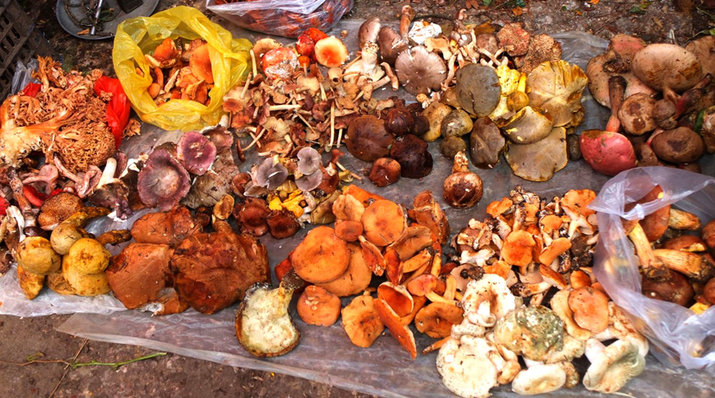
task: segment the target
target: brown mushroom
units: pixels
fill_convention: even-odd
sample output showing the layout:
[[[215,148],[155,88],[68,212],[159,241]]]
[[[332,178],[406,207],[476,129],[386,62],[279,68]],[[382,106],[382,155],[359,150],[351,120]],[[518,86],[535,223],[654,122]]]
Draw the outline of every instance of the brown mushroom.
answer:
[[[349,125],[345,142],[349,152],[359,159],[366,161],[373,161],[379,158],[386,157],[390,152],[390,148],[394,141],[393,136],[386,131],[384,121],[372,115],[363,115],[352,120]]]
[[[679,127],[674,129],[665,131],[651,139],[651,146],[656,155],[663,160],[674,163],[684,163],[693,162],[700,158],[704,151],[704,143],[701,137],[691,129],[687,127]]]
[[[443,184],[443,196],[449,205],[453,207],[464,208],[473,206],[481,200],[483,192],[482,181],[480,177],[475,173],[470,171],[468,166],[469,162],[464,152],[459,152],[455,157],[452,172],[445,180]]]
[[[37,220],[40,227],[44,230],[53,230],[61,222],[80,210],[84,207],[84,205],[79,197],[73,194],[66,192],[60,192],[60,193],[49,198],[42,204]]]
[[[458,101],[462,108],[468,112],[479,117],[487,116],[495,109],[499,102],[501,97],[501,87],[499,83],[499,79],[494,69],[490,67],[478,64],[469,64],[459,69],[456,75],[456,92]]]
[[[618,111],[618,117],[624,130],[630,134],[641,135],[653,130],[656,128],[656,122],[653,116],[656,105],[656,100],[648,94],[642,93],[637,93],[625,99]]]
[[[431,90],[439,90],[441,84],[444,80],[446,76],[446,66],[440,56],[435,53],[430,52],[423,46],[415,46],[401,53],[397,58],[395,62],[395,72],[400,82],[408,92],[415,95],[422,93],[426,94]]]
[[[399,162],[390,158],[380,158],[374,162],[368,177],[376,186],[381,187],[391,185],[399,180],[401,172],[401,167]]]
[[[401,176],[408,178],[423,178],[431,172],[433,164],[432,156],[428,150],[428,146],[425,141],[414,135],[409,134],[395,141],[389,151],[390,157],[398,161],[401,167]]]
[[[455,305],[441,302],[434,302],[420,309],[415,317],[415,326],[417,330],[433,338],[443,338],[449,336],[451,331],[452,326],[462,322],[463,315],[463,311]]]
[[[641,291],[646,297],[661,300],[672,302],[683,306],[687,306],[694,294],[692,286],[684,276],[676,272],[670,272],[669,277],[659,279],[643,278]]]
[[[279,211],[272,211],[266,219],[269,231],[272,236],[277,239],[283,239],[292,236],[300,229],[300,225],[294,215],[290,211],[283,209]]]
[[[481,168],[491,168],[498,163],[500,154],[504,148],[506,142],[499,129],[488,117],[482,117],[474,121],[472,131],[470,135],[470,157],[475,166]]]

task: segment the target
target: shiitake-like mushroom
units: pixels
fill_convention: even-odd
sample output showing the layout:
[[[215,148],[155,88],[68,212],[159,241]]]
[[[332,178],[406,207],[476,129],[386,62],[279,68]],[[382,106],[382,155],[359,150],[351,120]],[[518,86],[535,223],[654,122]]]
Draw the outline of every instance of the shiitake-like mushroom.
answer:
[[[396,140],[390,149],[389,155],[399,163],[401,167],[401,173],[402,177],[411,178],[421,178],[428,175],[432,171],[433,160],[431,155],[428,150],[428,146],[425,141],[414,135],[409,134]]]
[[[353,155],[359,159],[366,161],[373,161],[379,158],[387,156],[390,152],[390,147],[394,141],[394,137],[386,131],[384,121],[372,115],[365,115],[355,118],[350,122],[345,142],[348,149]]]

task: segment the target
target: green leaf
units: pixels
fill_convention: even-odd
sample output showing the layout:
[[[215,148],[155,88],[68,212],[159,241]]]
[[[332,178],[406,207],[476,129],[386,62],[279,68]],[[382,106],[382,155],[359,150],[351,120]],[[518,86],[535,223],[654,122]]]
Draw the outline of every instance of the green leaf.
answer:
[[[526,5],[525,0],[517,0],[515,1],[516,5],[516,6],[521,7],[526,7]]]
[[[640,6],[633,6],[629,11],[630,13],[637,14],[645,14],[646,11]]]
[[[485,6],[489,6],[494,1],[492,0],[482,0],[483,5]]]
[[[44,353],[40,352],[36,352],[36,353],[31,354],[26,357],[26,362],[31,362],[39,359],[43,357],[44,357]]]

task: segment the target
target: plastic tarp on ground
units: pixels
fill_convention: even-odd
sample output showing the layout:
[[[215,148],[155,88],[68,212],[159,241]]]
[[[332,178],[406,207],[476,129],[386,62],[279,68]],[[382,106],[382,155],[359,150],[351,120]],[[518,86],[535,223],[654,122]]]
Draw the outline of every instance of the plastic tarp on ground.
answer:
[[[236,340],[234,326],[236,305],[210,316],[190,310],[181,314],[153,318],[149,313],[136,311],[118,311],[122,304],[108,296],[92,299],[63,297],[46,291],[31,303],[24,299],[11,272],[0,280],[0,313],[31,316],[55,313],[86,312],[71,317],[57,330],[82,337],[109,342],[138,345],[229,365],[288,374],[366,393],[392,397],[435,397],[452,395],[442,384],[435,366],[436,353],[421,355],[414,361],[387,332],[366,350],[352,345],[339,322],[328,328],[309,326],[301,322],[293,310],[293,315],[301,334],[301,342],[293,351],[282,357],[260,360],[252,357],[242,349]],[[440,154],[438,144],[432,143],[430,149],[434,157],[433,173],[421,180],[401,179],[398,183],[379,190],[366,180],[355,183],[408,207],[417,193],[426,189],[432,190],[448,216],[453,234],[465,227],[469,219],[485,217],[485,205],[508,194],[510,189],[519,185],[546,198],[562,194],[569,189],[589,188],[598,191],[608,178],[595,174],[584,162],[571,162],[550,181],[543,183],[528,182],[513,175],[503,159],[493,170],[477,170],[484,182],[484,196],[479,205],[471,209],[452,209],[441,200],[442,181],[451,171],[451,163]],[[680,367],[666,367],[649,354],[645,372],[630,382],[621,392],[632,396],[665,397],[677,396],[708,397],[715,394],[710,374],[700,371],[688,371]],[[584,67],[589,58],[601,52],[606,45],[604,41],[583,33],[566,33],[554,35],[563,45],[565,59]],[[146,125],[142,136],[129,138],[124,144],[129,157],[162,141],[176,139],[178,134],[167,134]],[[303,230],[291,238],[278,241],[266,236],[260,239],[269,249],[270,264],[275,267],[308,232]],[[579,129],[602,128],[610,112],[595,103],[585,91],[586,120]],[[353,34],[346,44],[353,52],[356,46],[354,35],[360,22],[344,21],[336,27],[336,31],[346,29]],[[554,396],[599,396],[579,386],[575,389],[557,391]],[[348,156],[340,161],[360,175],[368,164]],[[701,163],[705,174],[715,175],[713,156],[709,156]],[[430,344],[433,340],[416,332],[418,351]],[[516,396],[506,385],[492,390],[495,396]],[[121,223],[92,224],[93,229],[117,228]],[[582,375],[588,365],[585,360],[576,364]],[[247,171],[255,158],[250,157],[240,168]],[[236,36],[254,38],[253,34],[233,32]],[[379,92],[381,96],[394,95],[389,89]]]

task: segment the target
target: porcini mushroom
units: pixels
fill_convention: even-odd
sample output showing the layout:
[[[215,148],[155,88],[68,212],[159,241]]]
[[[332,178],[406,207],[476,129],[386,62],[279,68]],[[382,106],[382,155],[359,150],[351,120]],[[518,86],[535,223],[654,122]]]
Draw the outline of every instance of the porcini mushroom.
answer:
[[[460,208],[472,207],[481,200],[483,190],[481,178],[475,173],[469,170],[469,162],[464,152],[458,152],[454,159],[454,163],[451,174],[445,180],[443,184],[443,197],[450,206]]]

